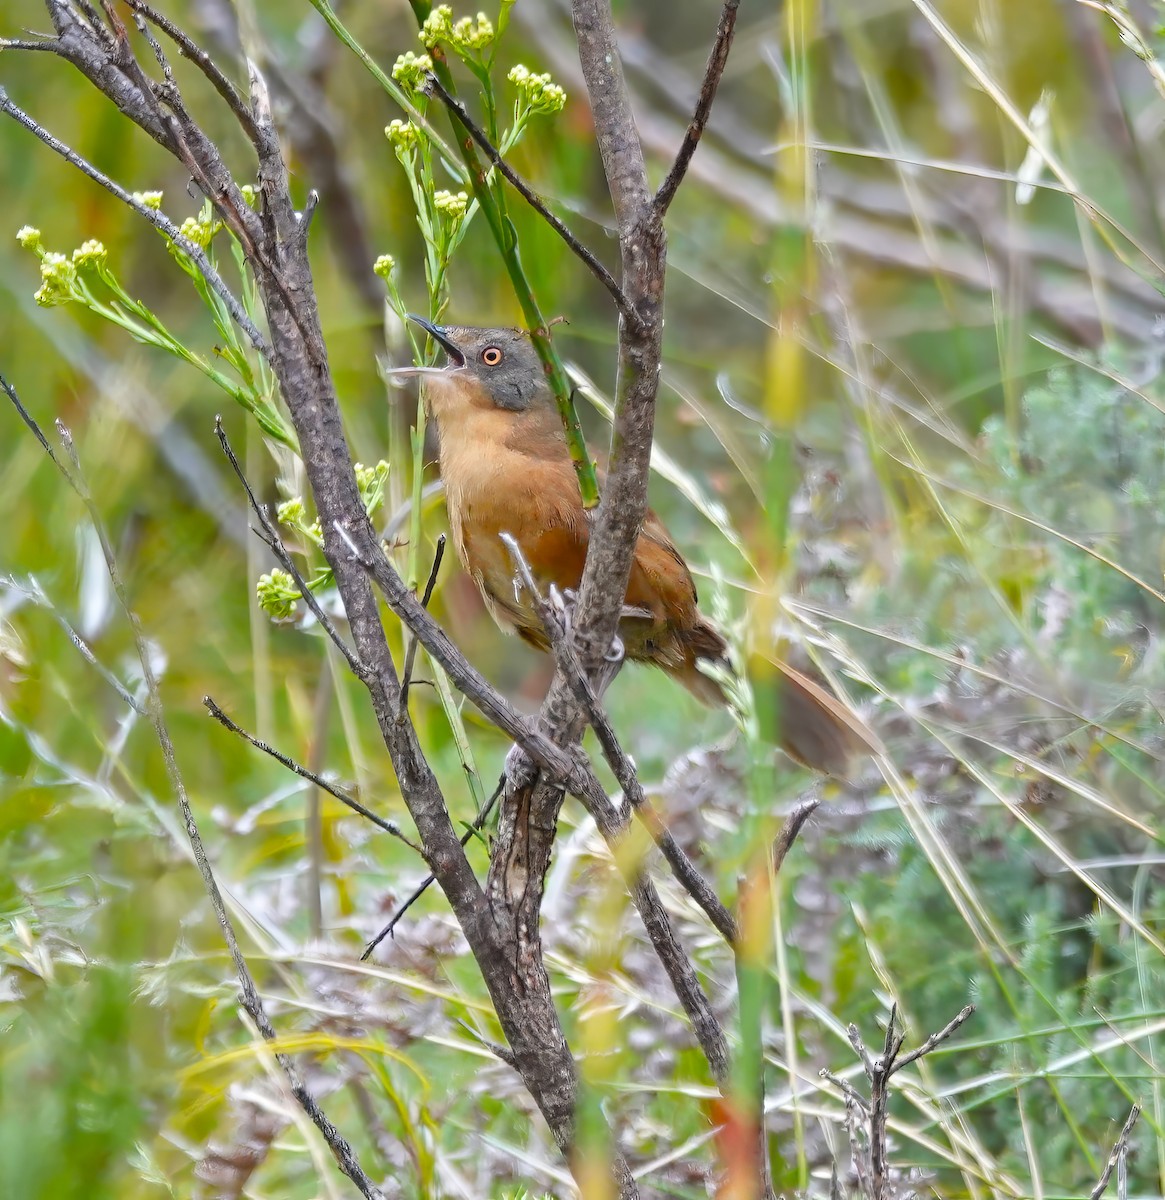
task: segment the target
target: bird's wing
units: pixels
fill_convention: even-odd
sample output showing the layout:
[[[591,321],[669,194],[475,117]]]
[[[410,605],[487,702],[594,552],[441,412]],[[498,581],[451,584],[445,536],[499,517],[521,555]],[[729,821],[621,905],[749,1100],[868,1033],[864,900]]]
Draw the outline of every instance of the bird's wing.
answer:
[[[500,510],[493,520],[518,541],[539,587],[577,590],[581,581],[594,513],[583,508],[570,460],[552,462],[532,460],[523,488],[525,502]],[[685,628],[697,620],[695,586],[686,564],[656,513],[649,510],[637,544],[625,604],[651,615],[623,622],[632,643],[645,639],[657,644],[662,626]],[[516,600],[513,591],[513,566],[499,542],[490,551],[473,555],[484,569],[479,580],[484,592],[516,622],[519,632],[541,634],[539,619],[524,596]]]

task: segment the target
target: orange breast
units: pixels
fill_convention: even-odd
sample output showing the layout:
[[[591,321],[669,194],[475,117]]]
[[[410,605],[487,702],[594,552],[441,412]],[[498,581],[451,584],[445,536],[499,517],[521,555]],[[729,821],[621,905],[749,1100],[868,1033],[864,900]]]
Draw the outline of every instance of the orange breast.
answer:
[[[520,419],[493,410],[462,409],[456,421],[441,422],[441,466],[452,533],[461,563],[475,580],[495,620],[544,646],[541,623],[526,592],[514,592],[515,565],[500,535],[505,532],[517,540],[540,588],[578,589],[589,539],[590,517],[582,508],[577,481],[564,445],[541,430],[523,440]],[[651,513],[639,539],[626,599],[628,605],[649,615],[624,620],[621,631],[631,658],[670,656],[675,635],[697,621],[695,588],[686,566],[657,517]],[[541,453],[525,453],[523,444]]]

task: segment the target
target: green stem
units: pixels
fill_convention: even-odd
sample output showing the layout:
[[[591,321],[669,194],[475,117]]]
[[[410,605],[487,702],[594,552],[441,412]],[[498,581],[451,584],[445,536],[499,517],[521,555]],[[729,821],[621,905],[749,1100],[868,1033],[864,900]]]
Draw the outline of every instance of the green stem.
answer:
[[[342,43],[351,50],[387,93],[410,117],[418,126],[422,127],[441,148],[451,163],[453,158],[450,148],[434,129],[423,112],[416,107],[400,87],[379,66],[344,25],[327,0],[309,0],[312,6],[323,18],[325,22]],[[430,6],[426,3],[424,7],[426,17]],[[414,12],[418,6],[414,4]]]
[[[564,426],[569,450],[578,480],[584,508],[597,506],[600,497],[594,464],[589,454],[573,398],[573,388],[555,348],[521,261],[514,224],[505,210],[504,199],[491,191],[487,175],[471,137],[454,114],[450,113],[457,142],[475,196],[493,234],[537,352],[545,370]],[[456,95],[456,88],[447,63],[439,51],[432,52],[435,74],[450,95]],[[420,1],[414,0],[414,12]]]

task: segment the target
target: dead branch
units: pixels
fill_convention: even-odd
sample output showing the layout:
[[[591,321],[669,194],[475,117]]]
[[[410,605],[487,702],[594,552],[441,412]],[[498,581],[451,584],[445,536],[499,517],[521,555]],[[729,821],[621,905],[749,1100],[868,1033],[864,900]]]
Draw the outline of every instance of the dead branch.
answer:
[[[1128,1152],[1131,1135],[1141,1113],[1140,1104],[1134,1104],[1114,1145],[1097,1184],[1090,1193],[1090,1200],[1099,1200],[1104,1194],[1114,1173],[1118,1175],[1118,1184],[1119,1200],[1123,1200],[1127,1189],[1120,1191],[1119,1184]]]
[[[665,214],[683,180],[710,116],[717,89],[725,68],[734,36],[739,0],[725,0],[695,109],[674,162],[654,198],[654,206],[661,217]]]
[[[203,703],[209,713],[218,723],[279,763],[291,772],[308,781],[329,794],[356,813],[404,843],[418,853],[423,853],[417,845],[404,835],[396,823],[379,816],[346,792],[331,783],[316,771],[304,766],[241,727],[228,716],[209,695],[203,698]]]
[[[624,319],[636,324],[638,316],[612,274],[548,207],[526,182],[503,158],[490,141],[484,130],[472,119],[463,103],[447,91],[435,74],[430,74],[426,89],[438,97],[483,151],[491,163],[526,201],[560,237],[568,247],[586,266],[611,296]]]
[[[887,1130],[889,1099],[889,1081],[897,1072],[928,1054],[960,1028],[975,1011],[975,1005],[967,1005],[942,1029],[931,1035],[916,1049],[902,1056],[905,1033],[898,1025],[897,1004],[891,1006],[881,1055],[875,1059],[866,1046],[856,1025],[850,1025],[847,1030],[848,1038],[861,1063],[870,1091],[868,1098],[862,1096],[852,1084],[823,1069],[819,1075],[839,1088],[846,1103],[846,1126],[849,1131],[855,1171],[864,1196],[871,1200],[885,1200],[888,1194]]]

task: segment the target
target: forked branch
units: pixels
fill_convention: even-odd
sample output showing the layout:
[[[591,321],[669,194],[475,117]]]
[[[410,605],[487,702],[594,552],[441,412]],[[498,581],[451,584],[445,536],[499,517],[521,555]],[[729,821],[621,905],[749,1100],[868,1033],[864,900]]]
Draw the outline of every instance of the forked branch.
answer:
[[[683,180],[709,119],[717,90],[724,72],[733,39],[740,0],[725,0],[695,109],[674,162],[654,198],[654,207],[661,218],[665,215]]]

